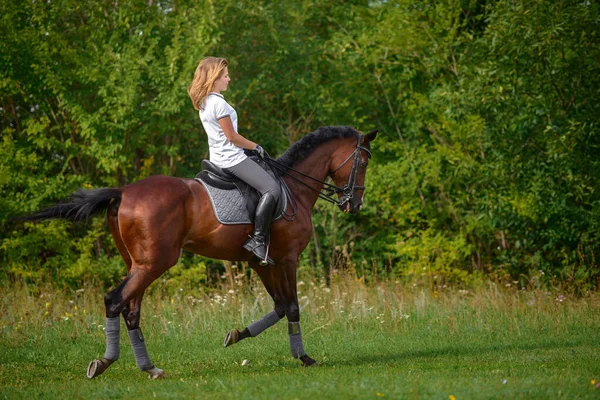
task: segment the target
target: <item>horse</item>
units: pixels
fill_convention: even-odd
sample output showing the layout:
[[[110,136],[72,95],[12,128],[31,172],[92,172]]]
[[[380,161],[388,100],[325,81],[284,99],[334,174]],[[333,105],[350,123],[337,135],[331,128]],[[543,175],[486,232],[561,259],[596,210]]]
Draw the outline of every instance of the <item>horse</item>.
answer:
[[[277,160],[267,159],[287,186],[295,201],[294,217],[276,220],[271,227],[270,257],[276,265],[264,265],[242,246],[254,227],[250,224],[224,225],[217,220],[205,187],[196,180],[157,175],[149,177],[120,188],[105,188],[77,191],[67,200],[23,218],[27,220],[59,218],[80,222],[106,210],[109,228],[117,248],[127,268],[127,275],[116,287],[104,296],[106,319],[106,350],[103,358],[91,361],[87,369],[87,377],[91,379],[100,375],[119,358],[119,314],[123,317],[138,368],[153,379],[164,377],[164,372],[150,361],[140,326],[142,300],[146,288],[177,262],[184,249],[210,258],[233,261],[246,261],[259,277],[274,303],[274,310],[242,330],[232,329],[225,335],[224,346],[230,346],[244,339],[256,336],[287,316],[291,355],[307,367],[318,364],[304,350],[300,326],[296,273],[299,256],[309,243],[312,231],[311,212],[319,196],[337,204],[344,213],[357,213],[363,205],[365,175],[371,152],[369,143],[376,138],[377,130],[365,135],[350,127],[332,126],[320,128],[297,141]],[[335,185],[324,182],[329,176]]]

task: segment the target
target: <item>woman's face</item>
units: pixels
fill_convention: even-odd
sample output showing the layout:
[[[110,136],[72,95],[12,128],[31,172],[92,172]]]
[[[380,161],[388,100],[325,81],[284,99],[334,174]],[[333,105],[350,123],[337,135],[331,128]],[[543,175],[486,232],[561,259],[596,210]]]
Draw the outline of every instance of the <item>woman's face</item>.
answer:
[[[213,91],[219,93],[222,91],[226,91],[229,83],[231,79],[230,78],[228,73],[228,69],[226,66],[220,78],[216,80],[213,87]]]

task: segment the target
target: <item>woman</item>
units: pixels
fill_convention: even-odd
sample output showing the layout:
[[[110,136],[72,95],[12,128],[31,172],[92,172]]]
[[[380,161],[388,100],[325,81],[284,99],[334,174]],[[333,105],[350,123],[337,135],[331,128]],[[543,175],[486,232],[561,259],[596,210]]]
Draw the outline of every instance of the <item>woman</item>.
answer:
[[[224,58],[206,57],[199,63],[188,91],[194,107],[199,113],[204,128],[208,136],[209,149],[211,162],[242,180],[260,192],[262,196],[258,204],[255,215],[255,228],[252,235],[243,246],[247,250],[252,252],[262,260],[267,260],[266,237],[277,200],[280,195],[280,188],[278,183],[261,167],[244,153],[244,149],[253,150],[260,158],[265,158],[265,151],[260,145],[245,138],[237,132],[238,124],[237,113],[225,100],[221,92],[225,91],[230,81],[228,73],[228,63]]]

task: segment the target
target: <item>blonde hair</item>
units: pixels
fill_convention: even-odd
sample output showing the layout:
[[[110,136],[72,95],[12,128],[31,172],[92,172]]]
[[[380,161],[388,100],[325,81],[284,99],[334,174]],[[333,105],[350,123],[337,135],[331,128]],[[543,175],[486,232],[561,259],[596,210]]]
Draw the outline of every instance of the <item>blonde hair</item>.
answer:
[[[188,93],[195,109],[198,110],[202,107],[206,98],[213,88],[215,81],[221,77],[228,64],[226,59],[215,57],[205,57],[200,62],[195,72],[192,82],[188,88]]]

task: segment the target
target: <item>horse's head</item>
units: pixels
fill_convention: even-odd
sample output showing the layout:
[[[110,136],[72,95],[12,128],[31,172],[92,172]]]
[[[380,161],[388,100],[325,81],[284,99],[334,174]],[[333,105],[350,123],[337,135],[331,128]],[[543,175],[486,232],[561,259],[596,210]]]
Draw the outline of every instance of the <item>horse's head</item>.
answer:
[[[369,158],[371,157],[370,144],[376,137],[378,130],[375,130],[366,135],[358,135],[358,141],[352,143],[348,141],[348,145],[340,147],[335,153],[331,165],[330,175],[335,183],[341,190],[338,190],[339,208],[346,213],[356,213],[361,209],[363,202],[365,176]]]

